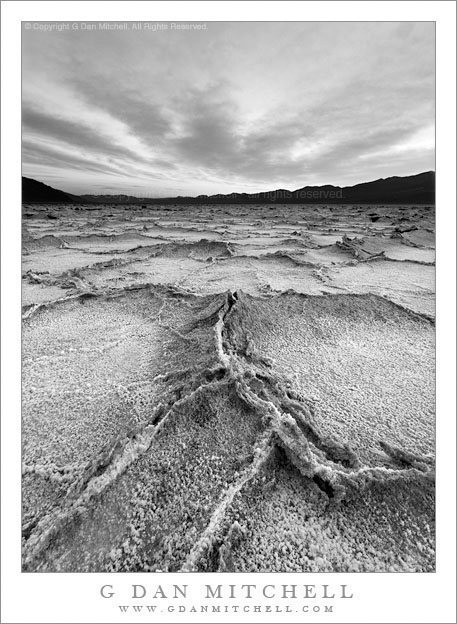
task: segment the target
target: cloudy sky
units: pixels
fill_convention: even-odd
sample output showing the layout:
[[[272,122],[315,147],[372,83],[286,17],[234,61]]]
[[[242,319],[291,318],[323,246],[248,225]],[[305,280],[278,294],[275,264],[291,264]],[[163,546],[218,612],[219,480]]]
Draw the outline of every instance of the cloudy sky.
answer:
[[[234,191],[249,192],[279,188],[295,189],[310,184],[348,185],[387,176],[414,174],[434,168],[434,23],[208,23],[205,31],[147,30],[109,31],[81,29],[51,33],[33,28],[23,31],[23,174],[73,193],[123,193],[148,196],[192,195]]]

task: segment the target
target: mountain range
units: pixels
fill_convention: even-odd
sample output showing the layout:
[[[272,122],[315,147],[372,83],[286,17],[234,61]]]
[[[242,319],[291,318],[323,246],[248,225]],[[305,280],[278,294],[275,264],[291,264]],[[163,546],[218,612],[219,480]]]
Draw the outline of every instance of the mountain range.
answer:
[[[22,177],[22,203],[93,203],[140,204],[144,205],[167,204],[238,204],[261,203],[346,204],[350,203],[371,204],[435,204],[435,171],[429,171],[415,175],[399,177],[395,176],[344,187],[330,185],[318,186],[306,186],[294,191],[282,189],[250,194],[244,193],[201,195],[194,197],[181,196],[164,198],[148,198],[123,195],[75,195],[51,187],[43,183],[27,177]]]

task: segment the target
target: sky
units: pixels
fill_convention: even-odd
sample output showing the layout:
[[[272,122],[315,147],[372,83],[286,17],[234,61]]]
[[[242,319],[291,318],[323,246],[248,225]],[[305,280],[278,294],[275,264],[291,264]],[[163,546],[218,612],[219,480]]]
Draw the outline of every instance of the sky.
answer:
[[[169,23],[142,25],[141,30],[128,23],[128,30],[105,30],[95,23],[92,29],[79,22],[77,30],[50,31],[38,23],[22,33],[22,121],[23,175],[72,193],[120,193],[148,197],[262,191],[284,188],[294,190],[307,185],[333,184],[343,186],[395,175],[410,175],[434,169],[435,28],[433,23],[353,23],[347,22],[221,23],[209,22],[200,30],[182,30]]]

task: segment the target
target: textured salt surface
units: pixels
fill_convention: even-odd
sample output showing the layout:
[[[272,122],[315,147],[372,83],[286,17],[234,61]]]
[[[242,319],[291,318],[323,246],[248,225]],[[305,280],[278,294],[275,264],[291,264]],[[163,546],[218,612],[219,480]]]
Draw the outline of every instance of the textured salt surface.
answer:
[[[128,208],[118,207],[27,206],[23,239],[23,570],[32,571],[430,571],[434,570],[434,216],[432,207],[289,206]]]

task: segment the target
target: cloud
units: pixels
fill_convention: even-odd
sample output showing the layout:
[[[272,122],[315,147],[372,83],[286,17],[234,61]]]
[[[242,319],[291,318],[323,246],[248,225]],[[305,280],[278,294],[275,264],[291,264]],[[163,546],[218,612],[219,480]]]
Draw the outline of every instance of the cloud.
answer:
[[[141,88],[141,83],[135,86],[135,90],[126,88],[122,81],[113,80],[107,81],[97,75],[94,79],[90,77],[86,80],[78,80],[73,83],[79,94],[89,105],[105,111],[124,124],[129,127],[130,131],[145,143],[154,144],[163,140],[172,129],[172,124],[163,107],[153,101]]]
[[[96,129],[78,121],[63,118],[56,115],[40,111],[25,104],[22,109],[22,126],[24,136],[30,136],[41,137],[46,140],[52,139],[57,142],[69,144],[69,146],[81,148],[90,153],[100,153],[107,156],[126,157],[138,157],[135,153],[116,142],[114,138],[98,133]]]
[[[23,140],[22,147],[24,161],[28,164],[32,163],[63,168],[77,169],[119,176],[123,175],[123,171],[118,167],[110,165],[108,162],[101,162],[90,157],[85,157],[60,149],[56,146],[52,146],[28,140]]]

